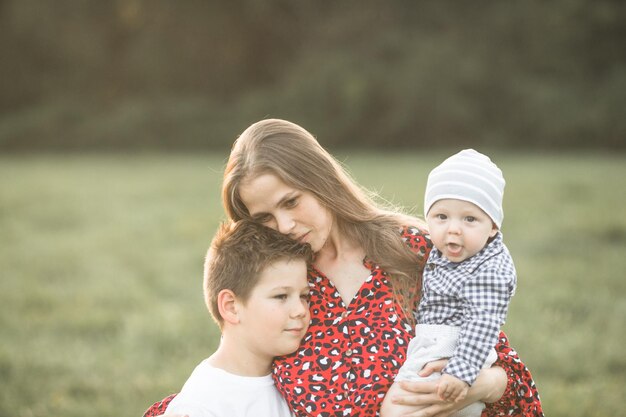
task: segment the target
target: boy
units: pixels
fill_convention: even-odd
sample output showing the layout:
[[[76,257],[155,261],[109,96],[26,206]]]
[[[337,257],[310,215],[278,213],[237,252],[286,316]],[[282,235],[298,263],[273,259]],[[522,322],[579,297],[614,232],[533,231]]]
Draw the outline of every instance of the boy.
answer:
[[[502,201],[505,181],[499,168],[486,156],[470,149],[461,151],[447,159],[429,174],[425,195],[424,211],[433,247],[423,273],[423,292],[417,314],[416,336],[409,344],[406,360],[388,394],[381,409],[381,417],[398,416],[415,409],[391,404],[390,397],[404,392],[396,382],[404,380],[429,380],[438,378],[438,394],[443,401],[462,401],[482,368],[491,366],[497,358],[494,347],[506,316],[509,302],[516,289],[516,274],[512,259],[503,241],[500,230],[503,218]],[[444,358],[450,358],[443,371],[427,378],[422,378],[417,375],[426,363]],[[480,416],[484,403],[473,403],[453,416]]]
[[[218,416],[241,417],[288,417],[292,415],[286,402],[275,387],[271,375],[273,357],[293,353],[297,348],[309,325],[307,263],[313,258],[310,246],[297,243],[270,229],[248,221],[222,225],[213,240],[206,258],[204,278],[205,301],[222,334],[220,344],[215,352],[197,366],[179,393],[168,406],[166,414],[185,414],[191,417],[213,417]]]

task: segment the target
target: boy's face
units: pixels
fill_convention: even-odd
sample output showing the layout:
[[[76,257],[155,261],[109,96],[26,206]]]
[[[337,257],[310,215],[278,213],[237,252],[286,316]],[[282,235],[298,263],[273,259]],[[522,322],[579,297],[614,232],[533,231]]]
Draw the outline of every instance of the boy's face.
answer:
[[[308,327],[310,318],[308,301],[309,297],[309,288],[307,278],[307,268],[304,260],[280,260],[269,265],[262,271],[258,282],[247,301],[239,304],[238,315],[240,320],[238,330],[244,348],[248,349],[252,355],[259,357],[263,361],[271,361],[274,357],[292,353],[297,349]]]
[[[433,204],[426,217],[431,238],[436,248],[449,260],[453,262],[461,262],[476,254],[485,247],[489,238],[495,236],[498,230],[489,216],[481,209],[473,203],[454,199],[442,199]]]

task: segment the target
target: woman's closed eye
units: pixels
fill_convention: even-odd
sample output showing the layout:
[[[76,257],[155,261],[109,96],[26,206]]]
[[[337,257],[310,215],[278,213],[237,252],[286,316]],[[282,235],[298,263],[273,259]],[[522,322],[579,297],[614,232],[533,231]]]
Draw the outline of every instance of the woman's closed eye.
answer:
[[[286,208],[291,208],[295,207],[298,203],[298,197],[293,197],[286,200],[284,201],[283,206]]]
[[[267,213],[263,213],[253,216],[253,221],[257,223],[264,224],[264,225],[270,222],[273,218],[273,216]]]

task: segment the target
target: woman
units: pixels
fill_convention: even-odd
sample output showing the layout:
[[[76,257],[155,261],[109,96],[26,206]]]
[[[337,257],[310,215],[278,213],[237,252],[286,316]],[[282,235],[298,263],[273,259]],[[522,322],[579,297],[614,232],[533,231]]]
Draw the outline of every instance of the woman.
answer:
[[[298,416],[378,416],[380,405],[405,357],[408,342],[413,335],[414,315],[421,289],[421,271],[431,247],[422,221],[381,207],[349,177],[336,160],[302,127],[284,120],[270,119],[255,123],[243,132],[234,144],[225,172],[222,193],[226,213],[231,220],[248,218],[274,229],[296,240],[310,244],[317,257],[309,269],[311,324],[297,353],[275,359],[274,374],[277,386]],[[482,371],[463,403],[445,403],[437,398],[435,384],[431,382],[403,382],[403,387],[415,395],[393,398],[396,403],[424,407],[413,416],[446,416],[468,404],[477,401],[489,403],[482,416],[510,415],[523,416],[543,415],[539,398],[531,375],[508,344],[506,337],[502,334],[496,348],[499,358],[494,367]],[[421,375],[442,369],[446,362],[431,363]]]
[[[250,218],[297,240],[310,243],[317,256],[310,270],[312,323],[297,354],[275,360],[276,384],[298,414],[321,415],[376,415],[381,401],[405,358],[406,344],[411,337],[414,312],[419,296],[421,269],[431,244],[426,237],[424,224],[418,220],[380,208],[349,177],[341,167],[306,130],[290,122],[272,119],[260,121],[247,128],[234,144],[224,175],[223,200],[227,214],[233,220]],[[525,368],[513,366],[518,359],[511,351],[504,336],[499,346],[499,368],[487,369],[485,380],[473,393],[471,400],[495,401],[505,385],[508,390],[498,403],[489,407],[486,415],[493,415],[497,408],[535,416],[542,411],[531,376]],[[415,399],[434,409],[452,409],[458,405],[440,403],[429,389],[416,383],[411,388],[424,392]]]

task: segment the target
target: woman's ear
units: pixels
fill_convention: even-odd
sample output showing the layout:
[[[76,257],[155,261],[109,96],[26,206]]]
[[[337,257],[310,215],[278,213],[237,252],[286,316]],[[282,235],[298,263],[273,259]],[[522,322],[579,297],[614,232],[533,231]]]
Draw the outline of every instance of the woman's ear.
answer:
[[[236,324],[239,322],[238,307],[238,301],[235,295],[232,290],[226,289],[222,289],[218,294],[217,300],[217,304],[219,312],[225,323]]]

